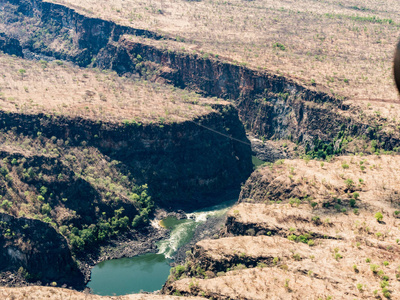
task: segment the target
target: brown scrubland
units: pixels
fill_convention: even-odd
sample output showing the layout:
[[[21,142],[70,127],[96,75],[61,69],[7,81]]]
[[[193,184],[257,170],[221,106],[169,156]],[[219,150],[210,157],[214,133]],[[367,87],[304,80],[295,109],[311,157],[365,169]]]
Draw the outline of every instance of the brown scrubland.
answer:
[[[168,300],[181,299],[175,296],[162,296],[151,294],[139,294],[120,296],[103,296],[93,295],[88,293],[84,293],[66,289],[50,287],[41,287],[36,286],[32,287],[10,288],[0,288],[0,293],[1,299],[8,300],[25,300],[48,299],[60,300],[64,299],[75,300],[85,299],[90,300],[113,300],[158,300],[164,299]],[[198,297],[191,297],[188,299],[205,299]]]
[[[64,236],[72,253],[78,255],[112,238],[137,231],[152,217],[152,209],[157,206],[148,194],[148,180],[150,195],[155,189],[159,201],[174,182],[189,181],[188,192],[196,185],[210,186],[210,190],[224,184],[233,177],[226,169],[233,161],[228,159],[212,172],[208,170],[211,155],[216,158],[216,145],[227,145],[224,150],[238,162],[234,140],[249,147],[237,115],[262,146],[266,138],[270,148],[293,159],[280,159],[257,168],[242,186],[238,203],[228,212],[224,226],[214,238],[200,241],[188,252],[185,263],[174,267],[160,294],[144,294],[104,297],[56,287],[25,286],[16,288],[0,287],[0,299],[176,299],[180,296],[196,299],[309,299],[322,300],[345,299],[400,299],[400,213],[399,98],[392,76],[392,60],[400,26],[400,2],[395,0],[372,1],[300,0],[275,1],[267,0],[244,1],[130,0],[47,0],[71,8],[81,14],[156,33],[142,36],[109,34],[103,43],[97,45],[107,59],[119,56],[134,62],[136,74],[97,69],[94,55],[88,68],[79,68],[66,61],[30,61],[0,53],[0,113],[4,116],[38,116],[40,126],[27,130],[20,124],[12,128],[4,127],[0,133],[0,196],[0,213],[14,217],[40,220],[47,223]],[[29,26],[20,42],[25,48],[31,38],[33,50],[64,54],[57,33],[36,28],[41,21],[30,16],[11,23],[18,9],[1,15],[10,23],[0,24],[0,29],[14,34],[25,21]],[[42,132],[50,122],[53,116],[55,129],[65,119],[90,121],[91,125],[104,122],[104,140],[79,126],[86,138],[79,135],[60,137]],[[242,88],[231,102],[199,95],[196,90],[212,96],[215,91],[202,89],[220,80],[224,89],[232,84]],[[76,16],[62,29],[71,45],[83,41],[88,28],[72,31],[71,24],[82,16]],[[274,93],[263,88],[254,98],[246,99],[246,90],[256,89],[256,81],[271,79],[278,87]],[[7,237],[9,245],[31,245],[19,228],[14,235]],[[233,127],[225,125],[233,115],[240,139],[230,137]],[[76,196],[75,191],[90,186],[94,197]],[[117,131],[123,128],[136,138],[126,143]],[[209,153],[208,163],[189,164],[203,153]],[[212,128],[190,121],[209,118],[217,128]],[[154,57],[143,63],[136,46]],[[178,57],[184,71],[165,62]],[[41,34],[49,40],[43,47],[34,47],[40,40]],[[192,126],[212,134],[212,138],[191,130]],[[148,137],[144,133],[149,127],[161,134]],[[159,158],[159,154],[171,153],[176,150],[175,156]],[[181,152],[179,148],[189,144],[194,147]],[[234,82],[225,83],[227,76],[233,74]],[[222,72],[233,66],[236,73]],[[112,137],[105,135],[106,129],[116,134]],[[176,124],[182,125],[175,133],[172,129]],[[246,123],[252,118],[257,127]],[[180,168],[181,158],[188,164]],[[223,172],[222,184],[216,181]],[[68,186],[71,197],[64,194]],[[110,229],[104,233],[99,228],[106,227]],[[44,23],[52,30],[52,22]],[[30,37],[35,30],[40,34]]]
[[[400,6],[396,0],[387,0],[379,2],[355,0],[344,3],[331,0],[325,1],[304,0],[283,2],[270,0],[246,1],[235,0],[229,1],[187,1],[183,0],[159,1],[148,0],[142,1],[113,1],[112,6],[108,1],[83,0],[53,0],[52,2],[68,6],[86,15],[111,20],[119,24],[155,31],[183,42],[182,47],[206,55],[213,54],[254,68],[265,69],[271,72],[293,78],[312,88],[314,84],[321,85],[338,95],[354,99],[398,99],[392,76],[392,58],[400,24]]]
[[[278,161],[255,171],[242,189],[240,203],[230,210],[221,239],[199,241],[188,258],[178,281],[175,270],[164,290],[168,293],[180,293],[188,295],[203,295],[220,299],[339,299],[398,299],[400,287],[400,210],[399,157],[389,156],[351,156],[339,157],[330,162],[299,160]]]
[[[177,89],[173,87],[139,79],[118,76],[115,72],[95,69],[86,69],[70,66],[60,61],[49,62],[45,61],[35,62],[0,54],[0,108],[7,111],[29,114],[41,113],[72,117],[77,117],[112,122],[133,121],[149,123],[169,123],[180,122],[210,113],[212,104],[224,102],[204,98],[192,92]]]

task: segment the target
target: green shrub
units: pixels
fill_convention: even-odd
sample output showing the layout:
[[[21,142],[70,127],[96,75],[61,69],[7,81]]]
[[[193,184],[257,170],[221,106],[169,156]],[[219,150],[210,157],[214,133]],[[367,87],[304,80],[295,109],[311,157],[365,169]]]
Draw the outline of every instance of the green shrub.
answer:
[[[175,266],[175,267],[171,269],[171,273],[175,276],[176,279],[179,279],[183,274],[186,270],[185,266],[181,265],[179,265]]]
[[[375,264],[371,264],[370,267],[371,271],[375,274],[378,272],[379,268],[379,266]]]
[[[353,180],[349,179],[347,179],[346,178],[345,183],[348,189],[352,188],[354,183]]]
[[[47,188],[44,186],[43,185],[40,189],[40,192],[43,197],[47,192]]]
[[[47,203],[46,203],[42,205],[41,210],[42,214],[47,215],[51,212],[51,206]]]
[[[264,263],[258,262],[257,264],[257,268],[261,268],[261,269],[266,267],[268,266]],[[217,275],[218,277],[218,274]]]
[[[196,268],[196,271],[197,275],[204,277],[205,277],[206,273],[205,275],[205,270],[203,269],[199,266]],[[238,268],[241,264],[238,264],[240,265],[237,265]]]
[[[383,220],[383,216],[381,212],[377,212],[375,215],[375,217],[378,222],[381,222]]]
[[[313,215],[312,220],[314,223],[319,223],[320,221],[320,217],[318,216],[314,216]]]
[[[335,253],[335,259],[338,260],[344,257],[339,253]]]
[[[388,287],[387,289],[386,287],[382,289],[382,294],[383,292],[384,297],[390,299],[391,297],[391,293],[388,289]]]
[[[386,280],[380,282],[381,289],[382,288],[384,288],[388,286],[389,285],[388,281],[384,281]]]
[[[297,261],[300,261],[301,260],[301,256],[297,253],[296,252],[293,256],[293,259]]]
[[[63,235],[65,236],[67,233],[68,227],[64,225],[63,225],[59,227],[59,232]]]
[[[84,243],[83,239],[78,236],[74,234],[70,234],[69,238],[71,246],[73,251],[79,250],[83,250],[84,248],[85,243]]]
[[[10,209],[12,206],[12,202],[8,200],[4,199],[6,200],[3,200],[0,206],[6,210]]]
[[[275,48],[280,49],[280,50],[285,51],[286,49],[285,45],[281,44],[283,43],[277,42],[272,45],[274,49]]]

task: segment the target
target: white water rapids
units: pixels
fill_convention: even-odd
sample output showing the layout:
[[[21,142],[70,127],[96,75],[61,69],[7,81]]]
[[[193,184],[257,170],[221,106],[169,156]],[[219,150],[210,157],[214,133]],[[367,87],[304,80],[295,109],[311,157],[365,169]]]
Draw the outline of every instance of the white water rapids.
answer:
[[[195,231],[198,226],[206,221],[208,217],[213,216],[223,216],[231,207],[235,202],[235,200],[231,201],[225,202],[224,203],[187,214],[187,219],[179,220],[175,220],[174,224],[169,228],[171,230],[170,237],[157,243],[159,254],[164,254],[166,258],[172,258],[173,254],[182,246],[189,242],[193,237]]]

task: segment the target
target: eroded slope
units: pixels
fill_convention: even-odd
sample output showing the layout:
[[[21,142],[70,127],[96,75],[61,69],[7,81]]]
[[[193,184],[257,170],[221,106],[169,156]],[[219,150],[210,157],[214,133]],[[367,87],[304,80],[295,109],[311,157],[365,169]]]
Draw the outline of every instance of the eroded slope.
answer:
[[[399,243],[400,239],[399,170],[400,157],[396,156],[349,156],[338,158],[331,162],[296,160],[280,161],[255,171],[242,190],[239,204],[228,213],[226,225],[222,238],[202,241],[197,244],[189,255],[185,265],[176,267],[164,289],[165,294],[177,292],[189,295],[205,295],[220,299],[236,298],[245,299],[346,299],[350,298],[365,299],[379,297],[396,299],[400,288]]]
[[[36,265],[30,260],[36,252],[45,258],[49,244],[39,235],[24,239],[22,224],[15,222],[14,226],[1,228],[6,246],[0,251],[6,263],[0,267],[1,272],[17,272],[29,281],[41,280],[43,284],[54,282],[82,287],[87,279],[89,264],[101,259],[100,246],[118,238],[119,244],[129,242],[126,249],[120,249],[116,256],[135,255],[153,248],[152,243],[163,234],[147,224],[155,206],[167,208],[180,207],[192,208],[204,206],[216,200],[214,196],[231,187],[235,190],[251,171],[250,147],[246,140],[244,129],[238,118],[236,110],[227,102],[216,99],[206,99],[194,93],[135,79],[123,78],[111,73],[68,66],[61,62],[33,62],[0,54],[2,79],[0,83],[0,212],[18,218],[36,219],[53,227],[58,238],[68,243],[69,248],[54,254],[65,258],[74,254],[82,263],[79,267],[85,274],[74,281],[72,272],[67,268],[62,268],[63,261],[54,262],[54,267],[60,269],[60,275]],[[238,168],[233,173],[229,171],[235,164]]]
[[[85,15],[109,20],[129,27],[145,29],[175,38],[186,43],[184,47],[205,55],[214,54],[257,68],[266,68],[275,73],[295,78],[310,86],[316,83],[343,95],[358,99],[369,98],[397,99],[397,92],[394,87],[391,74],[392,56],[397,39],[400,21],[398,17],[400,8],[396,0],[387,0],[379,2],[355,0],[345,4],[335,1],[317,1],[307,0],[278,2],[271,0],[261,0],[252,2],[236,0],[228,1],[190,1],[180,0],[168,2],[140,1],[114,1],[112,5],[106,0],[99,1],[53,0],[52,2],[70,7]]]

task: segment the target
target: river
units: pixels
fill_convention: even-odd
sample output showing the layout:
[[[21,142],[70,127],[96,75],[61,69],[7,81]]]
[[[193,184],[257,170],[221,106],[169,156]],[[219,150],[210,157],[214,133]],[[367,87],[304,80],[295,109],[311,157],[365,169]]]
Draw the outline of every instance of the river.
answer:
[[[104,261],[98,264],[92,269],[91,276],[91,280],[87,285],[92,291],[95,294],[106,296],[117,295],[122,295],[143,292],[153,292],[161,289],[169,274],[170,270],[170,265],[177,250],[191,241],[197,227],[206,221],[208,217],[215,216],[215,217],[222,216],[236,203],[235,199],[214,206],[186,214],[187,218],[179,220],[174,217],[169,217],[159,222],[160,225],[170,230],[170,237],[157,243],[159,253],[149,253],[130,258],[123,258]],[[265,162],[253,156],[253,166],[256,168]]]
[[[87,284],[94,294],[107,296],[116,295],[122,295],[143,292],[153,292],[161,289],[169,274],[174,253],[181,247],[190,242],[197,227],[206,221],[209,216],[223,216],[236,201],[236,199],[218,205],[193,212],[187,214],[187,218],[179,220],[174,217],[169,217],[160,221],[160,225],[171,230],[169,238],[158,242],[157,245],[159,250],[158,254],[150,253],[130,258],[123,258],[104,261],[98,264],[92,269],[91,276],[91,281]]]

